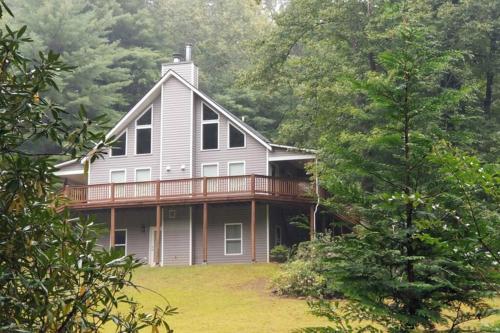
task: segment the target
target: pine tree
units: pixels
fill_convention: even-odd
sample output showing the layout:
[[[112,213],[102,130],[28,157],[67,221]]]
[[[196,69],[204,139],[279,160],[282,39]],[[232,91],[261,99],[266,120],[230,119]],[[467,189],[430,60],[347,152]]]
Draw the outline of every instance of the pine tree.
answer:
[[[366,103],[353,105],[350,111],[341,117],[336,117],[338,133],[327,132],[322,135],[324,170],[322,177],[325,185],[332,195],[330,202],[332,208],[347,215],[355,225],[353,233],[338,237],[331,243],[324,244],[333,255],[324,259],[335,288],[344,294],[351,303],[344,310],[352,318],[373,320],[393,332],[408,332],[416,328],[435,329],[437,324],[449,325],[454,331],[461,322],[488,315],[491,311],[481,298],[491,296],[498,286],[498,277],[494,271],[499,259],[500,250],[498,232],[491,232],[500,221],[496,207],[499,198],[494,189],[498,182],[494,175],[494,167],[483,166],[478,160],[452,153],[453,149],[447,141],[451,136],[442,123],[443,116],[450,109],[456,108],[467,97],[468,89],[450,89],[442,86],[441,82],[454,63],[463,61],[459,53],[440,51],[432,32],[407,18],[402,24],[388,30],[386,36],[393,39],[395,46],[378,57],[377,62],[384,71],[370,73],[366,80],[354,80],[353,89]],[[471,160],[471,169],[458,171],[457,162]],[[454,311],[455,316],[448,316],[445,311]],[[478,181],[482,173],[486,182]]]
[[[63,61],[77,68],[70,73],[64,73],[58,82],[61,93],[50,94],[54,101],[65,106],[68,112],[76,115],[80,105],[85,106],[90,116],[107,115],[111,120],[121,117],[116,110],[127,104],[120,90],[130,84],[130,74],[128,69],[120,65],[120,61],[127,55],[117,42],[111,43],[107,36],[115,21],[109,2],[100,2],[96,4],[82,0],[57,0],[42,1],[28,0],[15,3],[12,10],[16,16],[16,24],[27,24],[31,25],[30,36],[34,41],[33,45],[28,46],[33,54],[39,50],[47,51],[51,50],[60,54]]]

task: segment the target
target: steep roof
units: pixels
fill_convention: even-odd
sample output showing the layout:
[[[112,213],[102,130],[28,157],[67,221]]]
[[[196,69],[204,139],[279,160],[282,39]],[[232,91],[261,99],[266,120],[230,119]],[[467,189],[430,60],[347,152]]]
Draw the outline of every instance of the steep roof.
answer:
[[[273,150],[270,144],[270,141],[261,134],[242,121],[236,116],[216,102],[203,92],[192,85],[170,68],[145,96],[110,130],[106,136],[108,138],[119,133],[122,129],[128,125],[129,121],[137,115],[147,106],[148,106],[161,91],[162,84],[172,77],[174,77],[204,100],[215,109],[224,115],[239,128],[254,138],[269,150]]]
[[[173,70],[169,69],[141,99],[141,100],[134,105],[131,110],[126,113],[106,135],[106,138],[109,138],[120,133],[129,123],[133,119],[146,107],[151,104],[156,97],[160,94],[163,83],[167,81],[169,78],[174,77],[196,94],[206,101],[205,102],[224,115],[233,123],[243,131],[250,135],[266,148],[270,151],[272,151],[273,147],[286,148],[282,146],[274,144],[259,132],[241,120],[236,116],[211,98],[206,94],[188,82]],[[70,161],[55,165],[59,168],[66,166]],[[288,148],[292,148],[298,150],[308,151],[309,150],[286,146]],[[82,163],[87,159],[83,158]]]

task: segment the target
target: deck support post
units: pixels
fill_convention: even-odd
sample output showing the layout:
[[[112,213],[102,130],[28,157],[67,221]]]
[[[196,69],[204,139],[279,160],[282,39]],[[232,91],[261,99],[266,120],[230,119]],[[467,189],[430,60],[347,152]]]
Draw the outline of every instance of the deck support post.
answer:
[[[256,262],[256,225],[255,227],[256,221],[256,201],[252,199],[251,204],[251,252],[252,262]]]
[[[310,240],[314,240],[315,236],[315,225],[314,227],[315,221],[315,209],[314,205],[310,205],[309,219],[310,235]]]
[[[203,262],[207,264],[208,256],[208,205],[205,201],[205,203],[203,203]]]
[[[110,249],[114,248],[115,244],[115,207],[111,208],[110,217],[110,244]]]
[[[160,253],[161,227],[161,209],[160,205],[156,205],[156,227],[154,255],[155,257],[155,263],[158,267],[160,264]]]

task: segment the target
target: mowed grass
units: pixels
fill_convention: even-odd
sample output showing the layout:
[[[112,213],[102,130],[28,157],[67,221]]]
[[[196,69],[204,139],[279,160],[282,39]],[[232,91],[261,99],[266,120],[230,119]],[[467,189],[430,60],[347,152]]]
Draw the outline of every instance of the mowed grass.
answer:
[[[201,332],[208,333],[243,332],[247,333],[258,332],[289,332],[293,329],[311,326],[326,325],[328,321],[310,314],[305,300],[292,299],[273,296],[269,288],[270,279],[280,267],[274,264],[242,264],[220,265],[211,264],[186,267],[152,268],[146,267],[138,269],[134,275],[134,283],[152,289],[167,298],[171,305],[178,308],[178,314],[167,318],[176,333],[188,332],[192,333]],[[139,292],[130,290],[129,294],[142,304],[146,310],[151,310],[155,304],[161,305],[166,303],[160,296],[146,290]]]
[[[168,318],[169,323],[176,333],[190,332],[216,333],[237,332],[247,333],[260,332],[289,332],[294,329],[313,326],[327,326],[328,322],[311,314],[305,300],[279,297],[272,295],[269,284],[271,279],[280,268],[275,264],[236,264],[220,265],[211,264],[186,267],[153,268],[143,266],[134,273],[134,283],[153,290],[168,299],[171,305],[178,308],[178,314]],[[137,291],[129,289],[128,294],[141,303],[146,310],[152,310],[153,306],[166,304],[161,296],[147,290]],[[500,316],[491,316],[482,321],[469,322],[466,326],[477,328],[482,324],[492,324],[500,321]],[[500,297],[490,301],[496,307],[500,307]]]

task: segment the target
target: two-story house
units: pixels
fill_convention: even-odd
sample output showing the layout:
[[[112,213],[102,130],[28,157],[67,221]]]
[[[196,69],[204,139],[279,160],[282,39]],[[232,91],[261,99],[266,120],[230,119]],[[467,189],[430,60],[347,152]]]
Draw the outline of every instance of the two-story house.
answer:
[[[279,244],[291,244],[308,238],[308,232],[287,223],[291,215],[306,214],[310,219],[310,234],[315,230],[316,187],[307,178],[304,166],[315,159],[314,152],[274,144],[198,89],[198,69],[191,59],[191,47],[187,45],[185,60],[176,54],[172,63],[162,65],[161,78],[152,88],[106,135],[117,139],[104,158],[94,161],[90,166],[88,172],[84,173],[82,161],[74,160],[59,164],[57,175],[65,179],[65,193],[70,199],[69,206],[73,212],[95,215],[98,222],[105,223],[109,231],[100,241],[101,245],[122,249],[124,253],[134,255],[153,265],[187,265],[203,263],[217,263],[268,262],[270,249]]]

